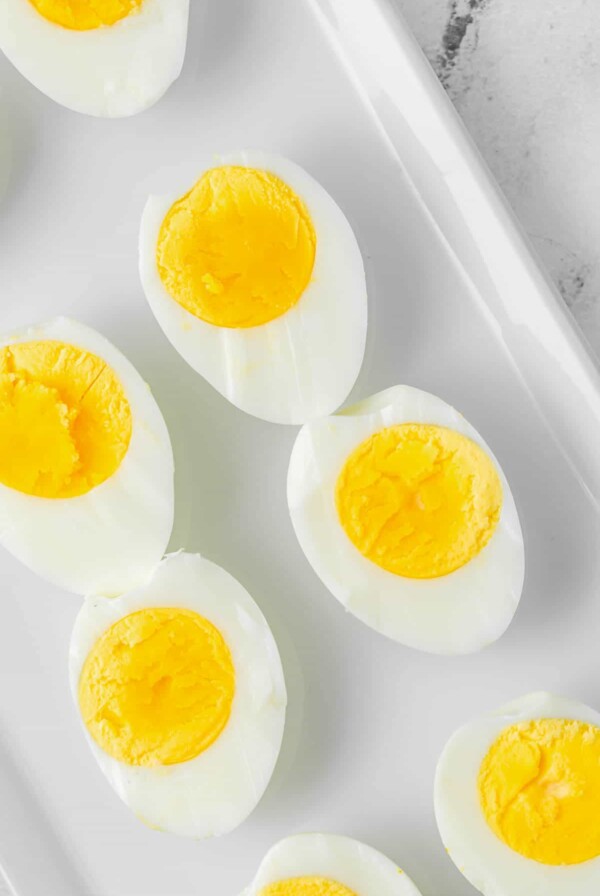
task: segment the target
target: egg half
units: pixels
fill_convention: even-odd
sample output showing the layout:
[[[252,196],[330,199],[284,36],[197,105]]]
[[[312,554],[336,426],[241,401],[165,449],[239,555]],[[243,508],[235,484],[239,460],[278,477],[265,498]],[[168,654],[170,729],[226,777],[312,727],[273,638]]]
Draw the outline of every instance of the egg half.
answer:
[[[534,693],[519,699],[464,726],[454,734],[446,746],[438,763],[435,786],[435,813],[441,837],[452,860],[476,889],[487,896],[588,896],[600,892],[600,713],[580,703],[546,693]]]
[[[376,630],[404,644],[435,653],[469,653],[497,639],[510,623],[520,598],[524,574],[523,540],[512,493],[497,461],[479,434],[460,414],[440,398],[408,386],[397,386],[371,397],[338,414],[304,425],[293,447],[288,474],[288,500],[291,519],[300,544],[311,566],[334,596],[353,614]]]
[[[147,299],[168,340],[189,364],[234,405],[253,415],[277,423],[300,423],[335,410],[347,397],[359,373],[364,354],[367,324],[366,285],[361,253],[348,221],[331,197],[308,173],[287,159],[268,154],[247,152],[229,155],[202,173],[196,183],[166,196],[151,196],[144,209],[140,234],[140,274]]]
[[[318,833],[291,836],[277,843],[264,858],[252,883],[241,896],[420,896],[419,891],[402,869],[381,853],[358,841],[342,836]]]
[[[182,553],[166,556],[146,585],[115,599],[88,598],[77,618],[71,640],[70,665],[71,687],[93,754],[112,787],[135,815],[149,826],[183,836],[201,838],[221,835],[237,827],[254,810],[269,782],[281,747],[286,707],[286,691],[278,649],[262,613],[245,589],[228,572],[198,555]]]
[[[118,117],[133,115],[153,105],[181,73],[187,37],[189,0],[3,0],[0,4],[0,48],[25,78],[53,100],[75,111],[97,116]]]
[[[61,587],[77,593],[117,594],[143,583],[165,552],[172,528],[174,508],[172,451],[166,426],[151,391],[128,360],[99,333],[73,320],[61,318],[0,337],[0,543],[35,572]]]

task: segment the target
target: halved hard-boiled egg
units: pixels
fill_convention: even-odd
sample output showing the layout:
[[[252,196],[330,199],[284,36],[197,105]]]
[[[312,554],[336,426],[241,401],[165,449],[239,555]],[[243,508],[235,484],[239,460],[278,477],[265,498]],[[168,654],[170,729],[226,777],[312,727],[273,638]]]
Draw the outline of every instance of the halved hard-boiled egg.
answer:
[[[263,860],[252,883],[241,896],[420,896],[419,891],[403,870],[381,853],[362,843],[347,837],[318,833],[290,836],[273,846]]]
[[[187,362],[234,405],[258,417],[277,423],[302,423],[314,417],[333,412],[346,399],[358,375],[364,355],[367,323],[366,285],[361,254],[350,225],[336,203],[308,173],[287,159],[261,153],[238,153],[203,171],[195,184],[166,196],[150,196],[143,214],[140,237],[140,273],[147,299],[167,338]]]
[[[35,572],[63,588],[75,592],[114,595],[144,582],[165,551],[174,521],[173,459],[169,436],[162,415],[145,382],[126,358],[99,333],[73,320],[61,318],[0,337],[0,543]]]
[[[71,687],[95,758],[118,795],[142,821],[155,828],[197,838],[221,835],[238,826],[257,805],[272,775],[282,742],[286,705],[286,691],[279,654],[266,620],[246,590],[227,571],[197,555],[181,553],[165,557],[146,585],[114,599],[88,597],[76,621],[71,641],[70,662]]]
[[[97,116],[115,117],[128,116],[144,110],[156,102],[179,75],[183,64],[187,36],[189,0],[3,0],[0,4],[0,48],[17,69],[36,87],[56,102],[76,111]]]
[[[518,517],[511,491],[499,465],[480,435],[461,415],[440,398],[407,386],[397,385],[337,414],[308,424],[301,429],[292,452],[288,476],[288,501],[292,522],[302,548],[314,570],[335,597],[353,614],[376,630],[404,644],[434,653],[465,653],[479,649],[498,638],[508,626],[519,602],[524,576],[524,548]]]
[[[534,693],[519,699],[459,729],[448,742],[438,764],[435,787],[435,811],[440,834],[452,860],[472,884],[486,896],[586,896],[600,892],[600,713],[580,703],[546,693]]]

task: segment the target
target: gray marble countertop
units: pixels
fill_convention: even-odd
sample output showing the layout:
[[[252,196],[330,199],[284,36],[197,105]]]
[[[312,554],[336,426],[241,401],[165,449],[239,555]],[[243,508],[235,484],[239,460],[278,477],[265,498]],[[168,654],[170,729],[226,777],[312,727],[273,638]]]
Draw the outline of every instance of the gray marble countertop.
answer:
[[[596,353],[600,356],[600,71],[600,0],[396,0],[488,164]]]

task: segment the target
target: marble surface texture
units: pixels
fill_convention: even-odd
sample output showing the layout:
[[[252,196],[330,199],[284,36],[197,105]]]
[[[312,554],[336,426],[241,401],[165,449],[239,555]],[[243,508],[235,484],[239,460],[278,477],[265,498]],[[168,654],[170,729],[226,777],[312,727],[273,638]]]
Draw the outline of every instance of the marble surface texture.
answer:
[[[600,0],[396,0],[487,162],[596,354],[600,356],[600,86]]]

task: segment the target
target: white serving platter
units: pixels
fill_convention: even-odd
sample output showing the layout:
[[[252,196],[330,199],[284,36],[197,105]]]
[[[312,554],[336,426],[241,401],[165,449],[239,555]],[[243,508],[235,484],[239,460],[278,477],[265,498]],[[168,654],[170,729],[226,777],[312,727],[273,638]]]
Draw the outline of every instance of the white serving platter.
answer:
[[[13,166],[0,209],[1,330],[66,313],[99,329],[127,355],[150,384],[170,427],[176,456],[177,514],[171,547],[199,550],[237,576],[261,606],[280,644],[291,699],[283,751],[272,785],[254,815],[236,832],[215,842],[192,842],[145,829],[117,799],[98,769],[80,731],[67,684],[67,648],[80,600],[40,581],[4,552],[0,557],[0,860],[9,894],[31,896],[236,896],[250,880],[270,844],[294,831],[323,830],[355,836],[382,850],[404,867],[426,896],[468,896],[474,892],[444,854],[433,819],[432,788],[436,759],[455,726],[524,692],[544,687],[600,706],[597,639],[600,628],[600,383],[598,372],[556,293],[540,270],[438,83],[389,0],[192,0],[191,27],[183,76],[156,107],[136,118],[110,121],[87,118],[58,107],[27,84],[5,60],[0,61],[1,123],[13,142]],[[184,186],[215,152],[259,147],[291,156],[321,181],[348,214],[364,252],[370,296],[369,348],[354,400],[401,381],[431,390],[461,409],[497,453],[514,491],[526,537],[527,575],[522,604],[506,636],[478,655],[452,659],[421,654],[388,641],[346,614],[310,570],[294,538],[284,501],[287,461],[296,430],[251,419],[225,402],[173,352],[146,306],[137,274],[137,228],[147,194]]]

